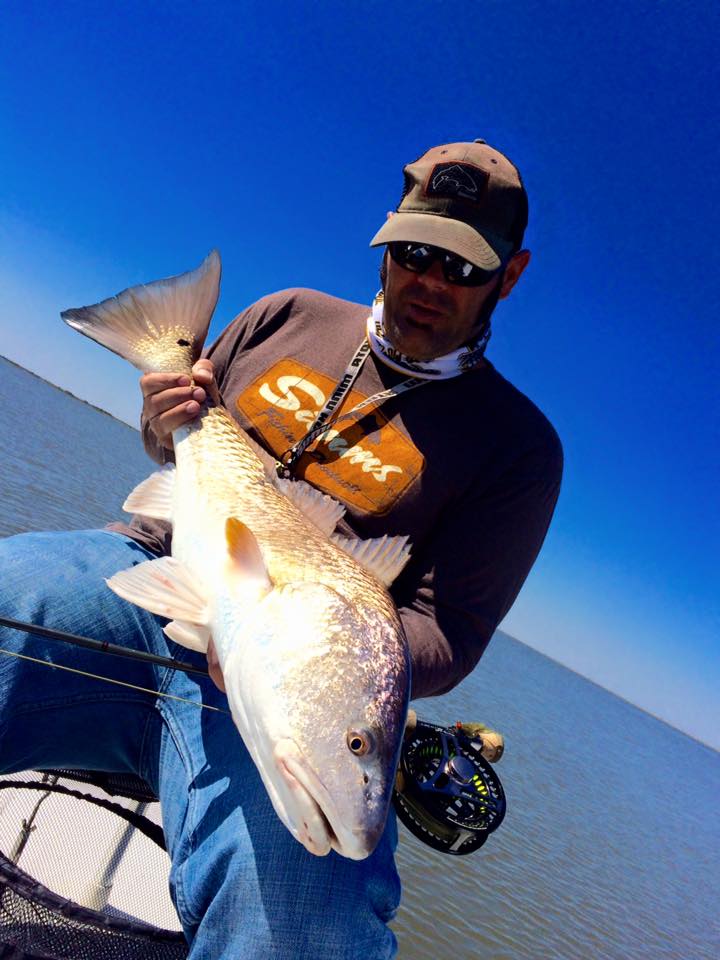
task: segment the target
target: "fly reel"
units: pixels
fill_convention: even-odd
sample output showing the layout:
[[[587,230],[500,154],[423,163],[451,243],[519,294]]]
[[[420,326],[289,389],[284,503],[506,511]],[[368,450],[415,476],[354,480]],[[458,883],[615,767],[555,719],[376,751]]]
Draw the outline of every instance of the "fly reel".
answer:
[[[406,731],[393,798],[396,813],[405,826],[418,838],[435,849],[452,855],[464,855],[479,849],[502,822],[506,809],[505,795],[499,779],[489,763],[481,756],[482,742],[479,737],[469,738],[460,724],[447,728],[418,720],[414,728]]]

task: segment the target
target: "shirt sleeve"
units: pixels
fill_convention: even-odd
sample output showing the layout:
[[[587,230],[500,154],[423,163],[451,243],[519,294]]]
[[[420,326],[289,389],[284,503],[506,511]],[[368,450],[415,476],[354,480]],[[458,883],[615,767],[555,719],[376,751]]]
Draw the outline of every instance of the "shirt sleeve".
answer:
[[[474,669],[496,629],[513,604],[542,546],[559,494],[562,466],[562,449],[556,437],[556,448],[528,454],[487,489],[474,492],[458,503],[412,559],[392,590],[409,643],[412,665],[412,698],[441,695],[451,689]]]

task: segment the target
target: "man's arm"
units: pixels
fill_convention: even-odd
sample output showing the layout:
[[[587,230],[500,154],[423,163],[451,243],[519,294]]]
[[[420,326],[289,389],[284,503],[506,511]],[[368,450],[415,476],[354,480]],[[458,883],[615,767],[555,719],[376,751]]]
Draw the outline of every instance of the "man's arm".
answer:
[[[556,437],[553,445],[526,455],[492,486],[462,499],[437,527],[437,531],[415,554],[392,590],[409,641],[412,663],[412,698],[439,695],[451,689],[475,667],[496,629],[514,602],[542,546],[558,496],[562,469],[562,449]]]

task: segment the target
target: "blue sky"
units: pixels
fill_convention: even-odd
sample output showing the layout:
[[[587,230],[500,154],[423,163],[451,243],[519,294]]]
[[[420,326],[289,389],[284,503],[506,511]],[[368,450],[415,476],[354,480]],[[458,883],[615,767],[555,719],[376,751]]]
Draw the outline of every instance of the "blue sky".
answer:
[[[272,290],[300,284],[368,303],[377,285],[378,254],[366,244],[400,196],[402,166],[436,143],[482,136],[518,163],[529,191],[531,265],[510,299],[498,308],[488,357],[548,414],[565,442],[566,470],[560,502],[546,547],[503,629],[705,741],[720,747],[718,432],[717,386],[719,281],[716,260],[720,73],[715,50],[720,16],[708,2],[378,3],[31,3],[5,7],[0,39],[0,352],[132,423],[140,410],[135,371],[63,326],[58,311],[102,298],[126,286],[191,268],[214,246],[224,256],[223,292],[212,330],[216,334],[244,305]]]

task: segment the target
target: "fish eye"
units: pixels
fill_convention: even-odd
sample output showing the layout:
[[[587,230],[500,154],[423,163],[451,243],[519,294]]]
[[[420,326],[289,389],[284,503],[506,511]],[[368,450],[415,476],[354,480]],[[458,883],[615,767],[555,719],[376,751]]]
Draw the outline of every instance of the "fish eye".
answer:
[[[358,756],[363,756],[375,749],[375,743],[372,734],[366,729],[348,731],[346,739],[348,747],[352,753]]]

